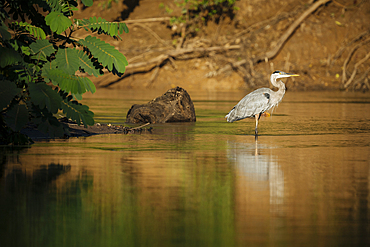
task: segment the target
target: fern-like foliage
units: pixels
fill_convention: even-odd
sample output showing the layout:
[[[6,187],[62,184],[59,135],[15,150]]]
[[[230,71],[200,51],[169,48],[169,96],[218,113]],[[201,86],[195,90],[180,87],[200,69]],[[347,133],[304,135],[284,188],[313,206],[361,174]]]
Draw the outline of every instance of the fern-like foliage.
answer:
[[[56,11],[61,12],[62,8],[62,3],[61,5],[59,0],[44,0],[50,8],[52,11]]]
[[[88,91],[95,94],[96,88],[95,86],[88,77],[81,77],[73,75],[71,75],[59,69],[44,69],[42,74],[47,82],[49,79],[54,85],[59,86],[59,88],[66,92],[69,92],[74,95],[81,95],[86,92]]]
[[[92,32],[98,32],[98,34],[102,34],[103,33],[111,36],[112,37],[119,37],[119,34],[122,34],[123,32],[127,33],[130,31],[125,23],[113,22],[109,22],[104,19],[100,17],[91,17],[88,19],[76,20],[76,22],[79,27],[83,27],[87,32],[89,28]]]
[[[81,104],[76,101],[82,99],[82,95],[86,92],[94,93],[96,90],[95,86],[89,78],[75,75],[78,71],[97,77],[103,74],[101,70],[105,67],[110,71],[119,75],[124,72],[128,64],[126,58],[117,50],[113,46],[98,38],[89,36],[84,39],[76,40],[72,34],[81,27],[90,32],[108,35],[115,38],[129,30],[124,23],[108,22],[101,18],[92,17],[88,19],[76,20],[71,18],[79,1],[75,0],[33,0],[29,1],[7,0],[4,5],[0,5],[0,126],[0,143],[9,143],[20,144],[28,140],[19,132],[30,121],[38,126],[38,129],[48,134],[52,137],[61,137],[68,131],[68,127],[56,119],[55,114],[61,111],[74,121],[85,126],[94,124],[94,115],[87,106]],[[86,6],[93,5],[93,0],[80,0]],[[19,21],[7,22],[10,16]],[[39,11],[42,8],[46,14],[41,15]],[[4,137],[3,133],[7,132],[8,136]],[[50,81],[53,85],[48,84]]]
[[[59,69],[69,74],[73,75],[79,68],[79,59],[77,54],[77,50],[74,48],[67,48],[63,49],[60,49],[56,55],[55,58],[56,65],[57,65]]]
[[[93,125],[94,123],[94,113],[90,111],[88,106],[83,105],[74,100],[72,100],[72,97],[68,96],[62,92],[60,94],[64,99],[62,102],[61,108],[68,118],[70,118],[74,121],[76,121],[79,126],[82,122],[86,128],[87,126],[88,125]]]
[[[31,58],[44,61],[47,61],[47,57],[49,57],[53,52],[54,54],[55,50],[53,46],[48,40],[44,39],[40,40],[38,40],[30,45],[30,48],[34,55],[32,56],[31,57]]]
[[[22,62],[23,60],[20,54],[15,50],[11,48],[7,48],[3,47],[0,46],[0,52],[1,56],[0,63],[0,68],[4,68],[10,65],[14,65]]]
[[[50,113],[54,114],[58,113],[57,112],[61,107],[61,103],[62,99],[60,95],[54,90],[49,86],[44,83],[30,83],[29,86],[29,95],[30,99],[33,104],[38,105],[39,108],[42,109],[46,108]]]
[[[8,107],[11,102],[13,98],[21,92],[21,89],[16,86],[15,84],[8,80],[2,80],[4,79],[0,80],[0,89],[1,87],[0,94],[0,111],[4,110],[3,109]]]
[[[13,27],[19,30],[27,31],[28,33],[32,35],[37,39],[45,39],[46,37],[46,35],[42,28],[37,27],[26,22],[19,22],[19,23],[16,21],[12,23],[12,25]]]
[[[26,105],[22,104],[16,104],[18,105],[14,105],[8,109],[7,114],[5,118],[5,121],[9,127],[10,127],[16,131],[19,131],[27,124],[29,116],[29,113],[27,108]]]
[[[8,27],[4,25],[3,21],[0,20],[0,29],[1,39],[5,41],[11,39],[11,35],[8,31]]]
[[[79,64],[81,69],[90,75],[95,75],[93,76],[97,77],[102,74],[100,72],[96,67],[91,60],[83,50],[79,50],[78,53]]]
[[[117,50],[111,45],[95,37],[88,36],[84,39],[79,41],[79,43],[88,48],[92,55],[100,61],[104,67],[106,67],[109,71],[113,71],[113,67],[120,73],[124,73],[125,69],[128,64],[126,57]]]
[[[75,7],[77,6],[77,2],[72,0],[44,0],[49,7],[52,12],[57,12],[64,13],[68,15],[72,15],[72,11],[74,11],[79,10]],[[91,2],[91,5],[88,5],[84,4],[87,6],[91,6],[92,4]],[[85,2],[87,1],[82,1]]]
[[[86,6],[88,7],[93,5],[93,0],[82,0],[82,3]]]
[[[44,133],[47,133],[50,137],[54,138],[55,137],[60,137],[64,136],[65,133],[68,133],[68,129],[65,125],[58,121],[58,119],[51,113],[45,108],[44,109],[40,109],[37,105],[32,105],[31,110],[34,117],[33,118],[33,123],[34,123],[39,126],[38,127],[38,131],[39,130]]]
[[[62,13],[60,12],[50,12],[45,18],[46,24],[50,27],[52,31],[58,33],[56,34],[60,34],[65,31],[72,25],[72,21]]]

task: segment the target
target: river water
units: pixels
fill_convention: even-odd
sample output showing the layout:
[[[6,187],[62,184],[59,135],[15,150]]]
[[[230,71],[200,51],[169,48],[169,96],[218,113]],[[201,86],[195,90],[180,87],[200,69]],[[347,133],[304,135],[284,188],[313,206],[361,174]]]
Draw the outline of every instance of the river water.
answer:
[[[223,117],[243,96],[245,92],[217,92],[205,94],[190,93],[195,105],[197,122],[153,125],[153,133],[105,135],[38,142],[28,148],[16,150],[2,149],[0,172],[0,246],[236,246],[370,246],[370,98],[368,94],[322,92],[297,93],[288,91],[282,102],[270,117],[262,118],[259,124],[259,137],[257,142],[254,137],[254,119],[248,119],[228,124]],[[96,113],[96,121],[101,123],[124,124],[126,113],[133,103],[144,103],[164,92],[99,90],[94,96],[88,95],[83,101]]]

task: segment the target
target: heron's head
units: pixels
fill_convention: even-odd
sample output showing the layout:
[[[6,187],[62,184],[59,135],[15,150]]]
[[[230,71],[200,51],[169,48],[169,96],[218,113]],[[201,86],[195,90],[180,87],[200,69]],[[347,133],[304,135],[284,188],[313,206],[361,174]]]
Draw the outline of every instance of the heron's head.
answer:
[[[298,74],[286,73],[287,72],[278,71],[274,71],[271,76],[275,78],[276,79],[281,78],[285,78],[295,76],[299,76]]]

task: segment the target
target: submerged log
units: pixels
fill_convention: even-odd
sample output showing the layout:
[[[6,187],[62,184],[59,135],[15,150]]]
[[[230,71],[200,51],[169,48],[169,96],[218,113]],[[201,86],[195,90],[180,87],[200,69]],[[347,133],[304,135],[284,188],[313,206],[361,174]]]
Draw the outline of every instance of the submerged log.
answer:
[[[128,123],[156,123],[179,122],[195,122],[196,120],[195,112],[193,103],[188,93],[184,89],[180,87],[176,87],[169,90],[161,96],[154,99],[146,104],[140,105],[133,105],[127,114],[126,121]]]

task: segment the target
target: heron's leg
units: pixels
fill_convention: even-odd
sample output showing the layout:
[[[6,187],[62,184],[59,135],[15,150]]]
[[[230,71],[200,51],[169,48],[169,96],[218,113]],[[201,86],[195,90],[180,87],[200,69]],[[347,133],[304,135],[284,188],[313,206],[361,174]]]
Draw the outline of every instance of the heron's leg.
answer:
[[[259,135],[258,134],[258,122],[262,114],[263,113],[258,113],[260,114],[256,114],[255,117],[256,122],[255,131],[255,136]]]

